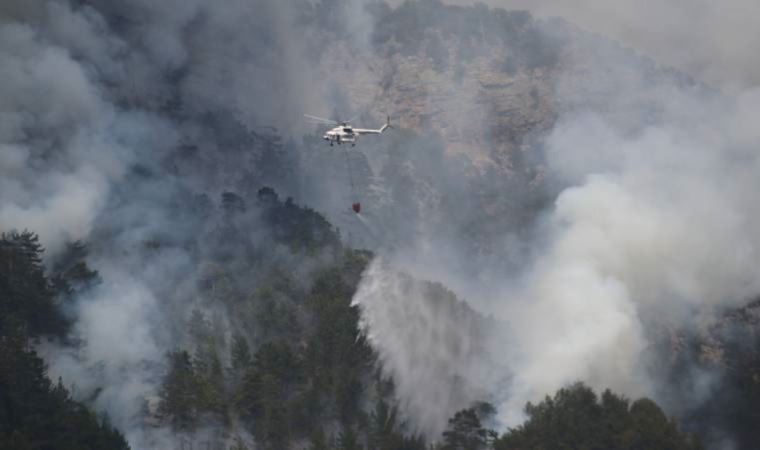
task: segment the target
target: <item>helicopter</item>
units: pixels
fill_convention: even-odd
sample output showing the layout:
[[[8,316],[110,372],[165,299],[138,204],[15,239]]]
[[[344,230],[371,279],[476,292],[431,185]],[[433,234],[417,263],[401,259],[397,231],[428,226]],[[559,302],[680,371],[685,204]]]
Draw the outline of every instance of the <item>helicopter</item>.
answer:
[[[385,124],[380,129],[369,129],[355,128],[349,124],[354,119],[347,121],[340,121],[322,118],[306,114],[305,117],[314,121],[325,124],[335,125],[333,128],[325,132],[323,139],[329,142],[331,147],[336,143],[339,145],[346,143],[355,146],[359,136],[366,135],[379,135],[389,128],[393,128],[390,123],[390,116],[388,116]]]
[[[331,147],[336,143],[340,145],[344,143],[349,143],[355,148],[358,137],[364,135],[377,135],[381,134],[390,128],[393,128],[390,123],[390,116],[388,116],[385,124],[380,129],[371,129],[355,128],[349,124],[353,120],[343,121],[338,121],[305,114],[306,118],[318,123],[333,125],[333,128],[325,132],[323,139],[329,142]],[[347,166],[352,195],[355,199],[351,206],[351,210],[357,215],[361,214],[362,206],[357,198],[348,151],[346,149],[346,162]]]

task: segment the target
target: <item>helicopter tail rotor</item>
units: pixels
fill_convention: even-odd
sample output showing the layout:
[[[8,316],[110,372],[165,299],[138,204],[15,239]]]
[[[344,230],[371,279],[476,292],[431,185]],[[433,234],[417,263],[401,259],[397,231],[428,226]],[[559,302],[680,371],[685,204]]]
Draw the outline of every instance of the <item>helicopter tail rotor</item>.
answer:
[[[390,116],[387,116],[387,120],[385,124],[381,127],[380,131],[381,133],[388,129],[392,129],[395,128],[391,125],[391,121]]]

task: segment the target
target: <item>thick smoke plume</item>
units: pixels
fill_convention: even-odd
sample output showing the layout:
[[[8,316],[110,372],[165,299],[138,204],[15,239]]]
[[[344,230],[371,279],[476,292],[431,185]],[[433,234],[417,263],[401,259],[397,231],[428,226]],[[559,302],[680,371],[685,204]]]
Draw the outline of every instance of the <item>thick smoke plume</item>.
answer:
[[[686,410],[690,405],[669,402],[668,387],[657,367],[661,349],[655,348],[662,334],[676,330],[704,328],[720,311],[746,303],[760,291],[755,269],[760,261],[759,218],[752,203],[760,178],[757,151],[760,137],[751,123],[760,113],[757,92],[749,88],[726,98],[683,77],[658,76],[654,64],[597,39],[581,38],[582,43],[567,54],[554,89],[561,112],[553,129],[541,142],[548,185],[559,193],[549,208],[532,223],[538,231],[530,252],[523,254],[523,268],[494,275],[494,268],[463,252],[458,258],[480,277],[461,282],[460,269],[441,262],[452,261],[451,241],[432,249],[423,236],[413,251],[392,251],[394,261],[413,274],[453,284],[470,305],[495,319],[498,332],[488,333],[484,347],[499,351],[482,353],[477,364],[463,364],[444,339],[409,337],[406,346],[394,344],[404,329],[454,339],[459,346],[467,346],[468,337],[425,331],[441,325],[433,313],[420,323],[418,309],[437,300],[409,292],[399,294],[387,265],[378,264],[369,271],[355,300],[364,310],[365,326],[380,350],[386,369],[399,379],[421,384],[420,365],[458,374],[458,383],[428,376],[425,390],[417,389],[406,395],[419,417],[436,417],[439,406],[424,408],[446,399],[452,412],[467,402],[439,395],[448,386],[483,386],[483,366],[502,373],[489,375],[502,426],[515,426],[524,419],[522,406],[579,379],[598,389],[611,388],[632,397],[646,395],[663,402],[670,411]],[[689,395],[689,401],[697,403],[709,394],[710,381],[701,381]],[[505,232],[493,246],[514,245],[514,235]],[[610,66],[607,72],[583,72],[582,67]],[[713,48],[698,46],[696,53],[714,54]],[[729,75],[730,70],[695,74]],[[481,400],[471,390],[469,401]],[[505,198],[516,193],[503,191]]]
[[[362,328],[378,351],[386,372],[396,383],[396,389],[402,408],[412,419],[420,431],[430,436],[436,436],[450,416],[452,409],[469,407],[473,399],[489,398],[492,387],[506,380],[498,379],[507,375],[506,367],[496,367],[506,355],[488,347],[492,324],[482,318],[442,286],[422,282],[395,270],[379,258],[369,268],[364,276],[364,281],[354,300],[363,310]]]
[[[518,279],[505,272],[505,281],[465,287],[468,296],[487,296],[484,312],[493,313],[503,330],[484,346],[500,349],[501,377],[509,380],[496,395],[503,425],[514,426],[522,420],[522,406],[578,379],[600,389],[609,387],[632,397],[645,395],[657,398],[665,387],[652,371],[658,327],[673,329],[705,326],[716,311],[741,305],[759,293],[760,287],[754,268],[760,263],[760,219],[754,210],[754,194],[760,187],[760,161],[754,151],[760,137],[744,120],[760,113],[757,95],[750,93],[733,102],[719,103],[721,108],[707,101],[697,103],[704,111],[680,124],[686,112],[657,126],[647,126],[632,135],[623,134],[597,114],[580,114],[561,121],[547,140],[547,165],[558,182],[566,186],[546,216],[543,249]],[[473,386],[494,385],[499,377],[492,373],[484,377],[483,368],[496,369],[493,352],[476,357],[477,363],[461,361],[457,346],[468,346],[469,338],[457,335],[469,328],[466,320],[416,312],[437,300],[411,291],[399,292],[392,273],[379,264],[370,269],[355,301],[364,308],[366,327],[391,373],[403,383],[424,384],[429,391],[411,387],[406,398],[416,402],[414,407],[423,409],[445,398],[450,409],[466,406],[439,393],[451,385]],[[454,370],[461,379],[454,383],[445,378],[419,374],[429,369],[439,374]],[[440,406],[432,406],[418,417],[435,417]],[[444,281],[450,277],[443,269],[434,278]],[[442,327],[450,331],[428,331],[428,327]],[[722,110],[721,118],[707,113]],[[417,272],[430,277],[429,268]],[[702,398],[706,393],[694,392],[694,398]],[[469,401],[478,399],[471,390]]]
[[[575,379],[587,380],[596,387],[608,386],[632,396],[647,395],[657,398],[660,387],[647,369],[652,353],[654,326],[680,327],[701,326],[717,309],[739,306],[758,293],[759,285],[752,268],[758,263],[758,216],[753,212],[751,192],[758,188],[758,159],[746,138],[755,133],[742,127],[745,114],[758,114],[756,99],[740,98],[740,106],[723,105],[721,118],[706,114],[676,125],[677,117],[661,126],[646,127],[634,136],[622,136],[597,116],[580,116],[559,124],[549,140],[548,162],[554,172],[576,184],[560,193],[550,217],[548,247],[528,275],[526,292],[516,294],[523,299],[517,308],[507,307],[505,317],[515,330],[518,346],[526,350],[527,364],[516,371],[517,393],[527,387],[533,399],[540,392],[550,391]],[[717,107],[705,101],[703,111],[718,111]]]

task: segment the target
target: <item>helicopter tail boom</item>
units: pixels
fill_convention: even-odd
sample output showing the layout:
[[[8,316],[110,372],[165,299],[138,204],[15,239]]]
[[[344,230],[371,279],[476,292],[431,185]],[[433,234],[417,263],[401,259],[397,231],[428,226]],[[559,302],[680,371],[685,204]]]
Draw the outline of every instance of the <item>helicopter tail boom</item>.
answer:
[[[353,132],[359,135],[366,134],[381,134],[386,130],[393,127],[390,122],[390,117],[388,116],[386,124],[385,124],[379,129],[359,129],[355,128],[354,127]]]

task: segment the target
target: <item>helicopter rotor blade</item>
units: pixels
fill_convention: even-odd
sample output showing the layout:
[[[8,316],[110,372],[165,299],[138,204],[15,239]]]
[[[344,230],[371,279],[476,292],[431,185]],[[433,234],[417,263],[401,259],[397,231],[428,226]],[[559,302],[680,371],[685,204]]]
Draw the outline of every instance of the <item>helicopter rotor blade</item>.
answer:
[[[329,124],[339,124],[339,122],[334,120],[319,117],[306,114],[304,114],[305,117],[310,120],[322,123]]]

